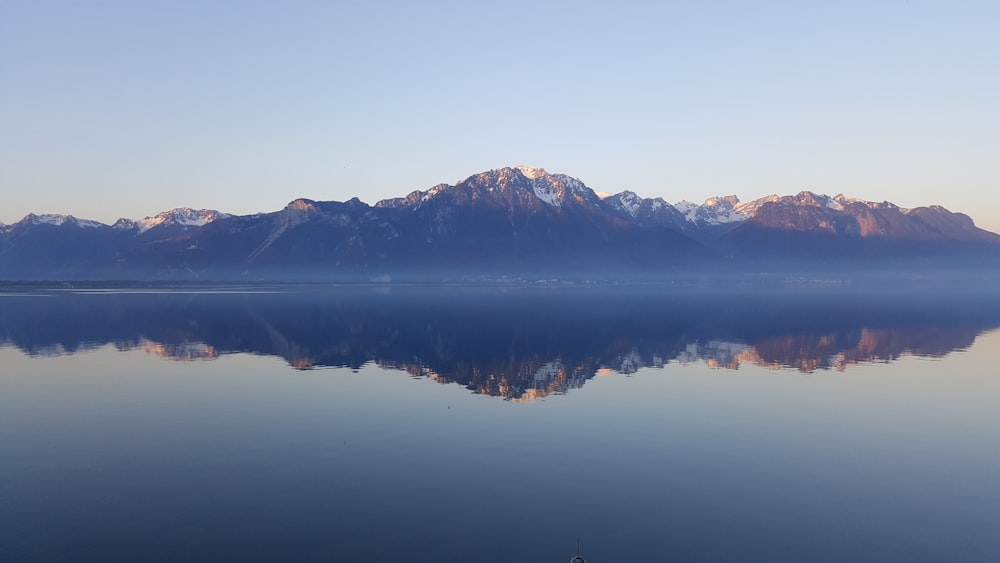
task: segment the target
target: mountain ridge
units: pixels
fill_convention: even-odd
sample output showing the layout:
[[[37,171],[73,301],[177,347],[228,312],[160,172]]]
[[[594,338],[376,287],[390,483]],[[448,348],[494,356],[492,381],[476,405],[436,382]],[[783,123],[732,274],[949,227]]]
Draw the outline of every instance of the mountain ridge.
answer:
[[[905,209],[894,204],[803,191],[793,195],[770,195],[743,203],[736,195],[711,197],[699,205],[684,200],[672,205],[662,198],[643,198],[627,190],[603,197],[577,178],[523,165],[482,171],[454,184],[441,184],[369,205],[356,197],[344,202],[297,198],[278,211],[239,216],[208,209],[175,208],[140,220],[121,219],[112,225],[55,214],[27,216],[13,225],[0,226],[0,279],[124,277],[200,279],[205,277],[238,278],[278,275],[292,278],[420,271],[491,274],[530,272],[637,271],[647,274],[711,267],[745,268],[760,256],[773,266],[807,262],[834,265],[883,259],[989,254],[989,262],[1000,247],[1000,235],[978,228],[969,216],[934,205]]]
[[[625,198],[629,200],[629,213],[633,217],[640,206],[646,204],[655,209],[670,206],[692,223],[703,222],[711,224],[742,221],[752,218],[761,207],[768,203],[798,200],[838,210],[850,205],[860,204],[871,209],[895,209],[904,214],[929,211],[959,215],[971,222],[971,218],[962,213],[957,213],[935,204],[907,209],[887,201],[879,202],[847,197],[841,193],[831,196],[806,190],[793,195],[770,194],[750,201],[742,201],[735,195],[708,197],[701,205],[684,199],[672,204],[662,197],[644,198],[627,189],[617,193],[596,192],[578,179],[564,174],[550,174],[543,168],[518,165],[477,173],[453,185],[440,183],[424,191],[416,190],[406,196],[382,199],[374,203],[372,207],[395,207],[414,204],[417,199],[425,201],[447,189],[467,184],[474,179],[481,183],[493,181],[503,185],[508,184],[511,172],[517,171],[532,182],[533,191],[538,199],[553,206],[561,206],[568,185],[572,194],[585,196],[590,201],[604,201]],[[136,224],[144,232],[161,224],[177,224],[189,226],[202,226],[214,220],[237,216],[219,210],[178,207],[139,219],[119,218],[115,223],[107,224],[95,220],[81,219],[69,214],[30,213],[20,220],[10,224],[0,223],[0,228],[16,226],[25,220],[55,224],[71,221],[88,227],[107,226],[127,229]],[[318,201],[307,198],[297,198],[288,204]],[[241,217],[258,216],[267,212],[245,215]],[[347,201],[363,202],[356,196]],[[533,182],[541,178],[544,182]]]

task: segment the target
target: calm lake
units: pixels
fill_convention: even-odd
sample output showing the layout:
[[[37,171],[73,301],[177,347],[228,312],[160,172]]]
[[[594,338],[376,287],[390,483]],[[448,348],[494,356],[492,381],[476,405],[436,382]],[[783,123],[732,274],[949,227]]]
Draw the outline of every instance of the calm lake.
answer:
[[[0,561],[407,561],[566,562],[580,550],[589,563],[655,561],[998,561],[1000,552],[1000,290],[942,292],[916,284],[885,289],[797,280],[764,288],[747,284],[704,289],[695,284],[631,287],[432,288],[374,287],[0,288]]]

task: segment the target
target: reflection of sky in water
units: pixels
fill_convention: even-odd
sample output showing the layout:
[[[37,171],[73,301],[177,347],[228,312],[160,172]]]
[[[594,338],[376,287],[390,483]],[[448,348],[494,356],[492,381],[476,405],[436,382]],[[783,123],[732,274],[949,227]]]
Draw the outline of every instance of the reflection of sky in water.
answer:
[[[423,560],[564,561],[574,554],[579,536],[588,561],[693,560],[843,561],[848,560],[991,561],[1000,553],[1000,483],[996,478],[1000,464],[1000,383],[995,366],[1000,330],[981,335],[968,349],[931,360],[914,356],[806,376],[747,364],[738,370],[716,369],[701,361],[594,378],[565,397],[522,405],[473,396],[467,389],[366,364],[359,369],[293,370],[282,357],[227,353],[212,361],[176,362],[142,350],[123,351],[106,344],[82,354],[32,358],[9,346],[0,350],[0,560],[53,560],[85,553],[102,560],[259,559]]]

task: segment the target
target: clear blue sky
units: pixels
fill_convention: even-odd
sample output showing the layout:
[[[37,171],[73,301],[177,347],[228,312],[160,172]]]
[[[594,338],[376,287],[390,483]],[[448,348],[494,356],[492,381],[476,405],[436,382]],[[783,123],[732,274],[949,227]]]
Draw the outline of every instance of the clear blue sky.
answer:
[[[0,0],[0,221],[10,224],[30,212],[64,213],[107,222],[187,205],[241,214],[277,210],[296,197],[338,201],[357,196],[370,203],[498,167],[522,163],[576,176],[596,190],[700,201],[717,194],[737,194],[743,199],[808,190],[897,203],[907,207],[936,204],[967,213],[986,229],[1000,230],[1000,2],[808,2],[506,2],[88,1]]]

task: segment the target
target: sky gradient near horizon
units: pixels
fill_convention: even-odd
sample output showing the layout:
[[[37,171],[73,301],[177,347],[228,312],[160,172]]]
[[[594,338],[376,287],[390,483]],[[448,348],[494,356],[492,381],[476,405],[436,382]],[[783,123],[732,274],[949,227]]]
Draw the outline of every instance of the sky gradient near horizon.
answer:
[[[528,2],[478,3],[458,2],[92,1],[0,0],[0,222],[13,223],[29,213],[62,213],[112,224],[118,217],[141,218],[175,207],[209,208],[236,214],[275,211],[294,199],[379,201],[502,166],[525,164],[578,177],[597,192],[629,189],[643,196],[700,202],[714,195],[736,194],[743,200],[804,190],[896,203],[905,207],[938,204],[969,215],[984,229],[1000,230],[1000,2]]]

